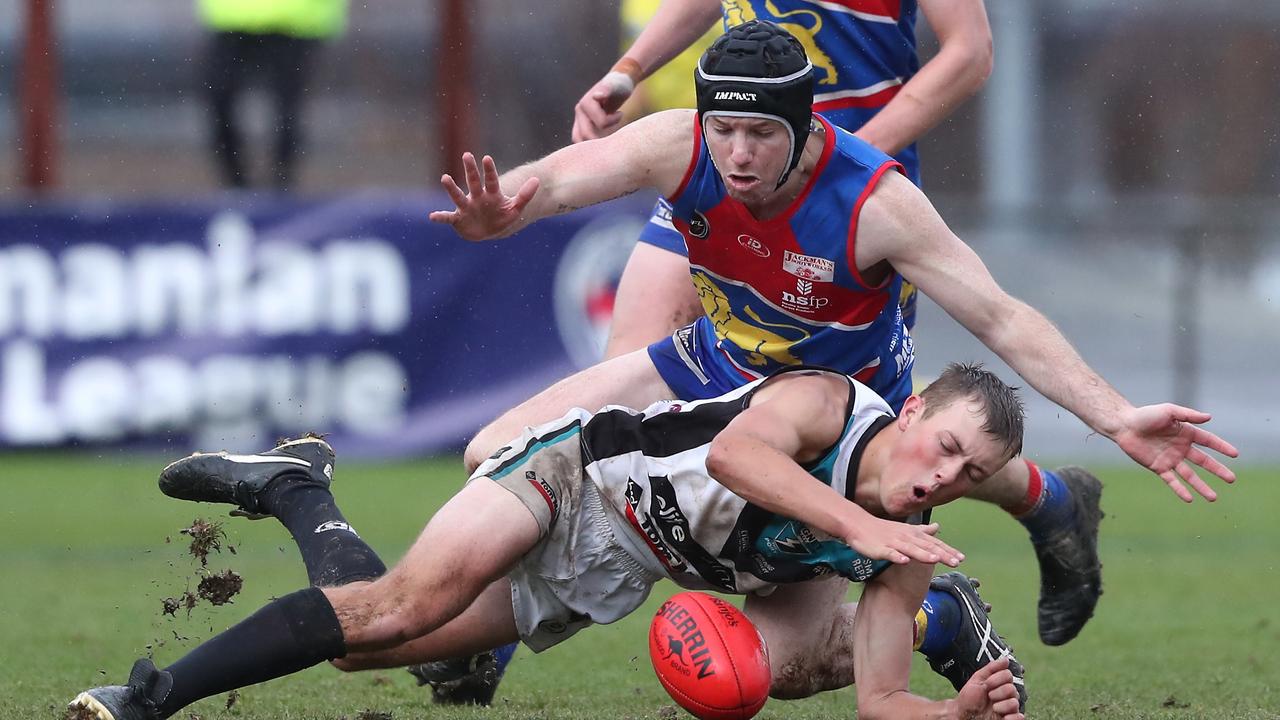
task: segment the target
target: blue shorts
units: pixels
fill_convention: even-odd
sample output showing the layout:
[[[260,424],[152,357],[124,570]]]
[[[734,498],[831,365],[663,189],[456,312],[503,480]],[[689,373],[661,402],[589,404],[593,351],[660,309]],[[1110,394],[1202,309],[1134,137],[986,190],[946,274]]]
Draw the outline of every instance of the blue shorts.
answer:
[[[693,323],[678,330],[672,335],[648,346],[648,354],[661,377],[679,400],[690,401],[715,397],[735,389],[751,381],[726,362],[715,362],[713,354],[718,352],[714,345],[704,341],[700,326],[710,322],[704,315]]]
[[[649,221],[641,232],[638,242],[649,244],[679,255],[687,257],[688,253],[683,236],[672,224],[672,207],[668,200],[660,197],[656,203],[650,217]]]
[[[740,372],[722,353],[716,346],[714,333],[707,327],[710,321],[704,316],[670,336],[648,346],[647,350],[650,358],[659,374],[678,400],[689,401],[713,398],[738,388],[754,380]],[[911,371],[909,367],[901,376],[893,380],[888,387],[871,387],[897,412],[912,392]]]

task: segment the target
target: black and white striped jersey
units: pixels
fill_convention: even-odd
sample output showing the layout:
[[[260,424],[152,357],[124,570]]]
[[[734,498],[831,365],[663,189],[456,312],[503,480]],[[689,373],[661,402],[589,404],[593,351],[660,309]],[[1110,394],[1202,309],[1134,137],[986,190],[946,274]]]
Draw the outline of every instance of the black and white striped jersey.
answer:
[[[855,581],[869,580],[890,564],[863,557],[841,541],[749,503],[713,480],[706,471],[706,459],[712,439],[746,408],[759,386],[788,371],[815,370],[796,366],[716,398],[691,402],[663,401],[638,411],[611,405],[592,416],[581,429],[585,470],[619,518],[617,532],[630,536],[646,562],[656,556],[655,570],[664,572],[683,587],[745,593],[835,573]],[[810,474],[851,500],[859,462],[868,440],[893,421],[889,406],[867,387],[843,375],[850,385],[846,425],[840,439],[816,461],[804,467]],[[926,518],[917,514],[907,522],[920,523]]]

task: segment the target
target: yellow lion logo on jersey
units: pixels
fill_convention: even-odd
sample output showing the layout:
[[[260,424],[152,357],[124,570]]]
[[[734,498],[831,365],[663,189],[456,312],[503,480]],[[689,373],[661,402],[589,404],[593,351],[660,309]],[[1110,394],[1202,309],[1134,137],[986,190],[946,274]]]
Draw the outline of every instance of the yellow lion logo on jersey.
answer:
[[[772,17],[768,18],[796,37],[804,48],[809,59],[817,72],[819,85],[835,85],[838,80],[838,71],[830,57],[818,47],[816,37],[822,28],[823,22],[822,16],[816,11],[799,9],[784,13],[770,0],[765,0],[765,8]],[[726,20],[726,27],[732,27],[757,18],[757,15],[749,0],[722,0],[722,5]],[[812,26],[806,26],[799,21],[804,15],[812,20]],[[795,21],[790,22],[783,19],[796,17]]]
[[[728,298],[705,273],[695,272],[692,277],[706,314],[713,324],[717,337],[746,350],[748,362],[755,366],[766,366],[771,361],[785,365],[795,365],[802,362],[788,351],[792,345],[810,337],[810,333],[803,328],[790,325],[764,322],[749,306],[744,307],[744,312],[752,322],[746,321],[733,312]],[[790,339],[767,328],[787,331],[796,337]]]

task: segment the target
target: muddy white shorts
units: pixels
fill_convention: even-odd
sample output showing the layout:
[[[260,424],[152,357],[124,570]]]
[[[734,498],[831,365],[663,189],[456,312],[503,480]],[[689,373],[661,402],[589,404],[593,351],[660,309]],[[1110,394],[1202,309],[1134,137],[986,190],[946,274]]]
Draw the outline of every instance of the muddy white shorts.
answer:
[[[536,652],[549,648],[591,624],[608,624],[628,615],[645,601],[653,585],[663,576],[646,569],[619,542],[612,528],[611,519],[594,483],[584,474],[580,430],[592,413],[577,408],[556,421],[526,430],[519,439],[481,464],[472,477],[488,477],[517,496],[534,516],[542,537],[509,574],[516,625],[523,642]]]

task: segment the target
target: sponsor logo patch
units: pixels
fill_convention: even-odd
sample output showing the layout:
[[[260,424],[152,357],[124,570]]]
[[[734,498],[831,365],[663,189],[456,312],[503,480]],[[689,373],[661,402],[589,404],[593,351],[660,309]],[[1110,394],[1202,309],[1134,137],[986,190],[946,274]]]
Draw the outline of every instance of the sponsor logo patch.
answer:
[[[688,674],[696,669],[696,678],[701,679],[714,675],[716,671],[714,660],[706,646],[706,640],[696,621],[683,605],[669,600],[660,607],[658,614],[670,623],[673,630],[680,634],[679,638],[667,632],[668,643],[663,659],[677,658],[680,662],[680,669],[683,674]]]
[[[538,490],[548,505],[551,511],[553,520],[558,516],[559,502],[557,495],[546,481],[537,477],[535,471],[526,471],[525,476],[526,480]]]
[[[692,236],[699,239],[705,239],[709,233],[709,223],[704,215],[696,210],[689,221],[689,231]]]
[[[782,291],[781,305],[789,311],[801,313],[812,313],[830,304],[830,298],[819,296],[813,294],[814,286],[812,280],[798,279],[796,283],[796,292]]]
[[[762,258],[768,258],[771,254],[770,250],[763,242],[756,238],[745,234],[738,235],[738,242],[744,247],[756,255]]]
[[[832,282],[834,278],[835,262],[826,258],[803,255],[786,249],[783,260],[783,269],[787,272],[803,279],[825,282]]]
[[[716,91],[715,100],[725,100],[745,102],[757,102],[758,97],[756,93],[737,91]]]

